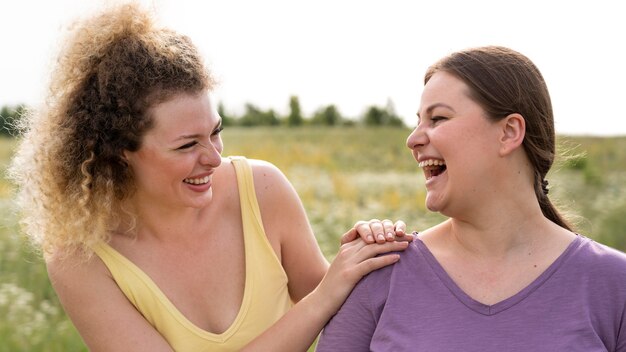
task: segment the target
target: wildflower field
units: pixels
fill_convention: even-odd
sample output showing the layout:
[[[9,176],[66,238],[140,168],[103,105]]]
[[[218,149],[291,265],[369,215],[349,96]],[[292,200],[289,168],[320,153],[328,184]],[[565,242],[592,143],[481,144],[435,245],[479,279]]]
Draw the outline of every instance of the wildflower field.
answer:
[[[338,237],[357,220],[376,218],[403,219],[408,225],[409,230],[421,230],[442,220],[442,215],[430,213],[424,207],[425,192],[422,175],[404,144],[410,130],[399,128],[275,128],[227,128],[223,133],[225,146],[224,155],[238,155],[267,160],[278,166],[289,178],[300,195],[321,247],[328,259],[332,259],[338,247]],[[44,265],[38,253],[28,245],[19,231],[12,201],[12,187],[3,175],[16,143],[10,139],[0,139],[0,168],[3,176],[0,183],[0,351],[87,351],[70,321],[66,317],[48,281]],[[563,137],[559,139],[559,151],[571,156],[567,158],[560,157],[549,178],[551,198],[574,219],[580,233],[626,252],[626,138]]]

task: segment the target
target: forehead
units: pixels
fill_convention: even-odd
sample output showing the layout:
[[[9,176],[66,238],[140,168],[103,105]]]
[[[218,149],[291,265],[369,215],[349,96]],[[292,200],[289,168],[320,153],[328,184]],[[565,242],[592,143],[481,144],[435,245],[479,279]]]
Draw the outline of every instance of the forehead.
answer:
[[[466,94],[469,88],[467,86],[462,80],[451,74],[443,71],[439,71],[433,75],[424,87],[422,99],[426,99],[451,95],[455,96],[459,94]]]
[[[441,106],[447,106],[456,107],[467,104],[475,104],[470,98],[470,92],[469,88],[462,80],[451,74],[443,71],[440,71],[435,73],[425,85],[422,93],[420,107],[418,112],[418,116],[431,111],[434,107]]]
[[[149,113],[153,121],[155,130],[173,131],[174,132],[188,128],[210,128],[218,123],[219,117],[215,110],[209,94],[206,92],[192,94],[184,93],[175,95],[168,99],[150,108]]]

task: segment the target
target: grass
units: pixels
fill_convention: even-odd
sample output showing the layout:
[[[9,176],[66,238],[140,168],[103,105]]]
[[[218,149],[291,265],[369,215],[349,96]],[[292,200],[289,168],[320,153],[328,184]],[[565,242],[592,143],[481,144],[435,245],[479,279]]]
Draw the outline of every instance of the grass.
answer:
[[[231,128],[224,131],[225,155],[238,155],[267,160],[278,166],[289,178],[300,195],[323,252],[331,260],[338,248],[338,237],[357,220],[375,218],[403,219],[411,229],[419,230],[441,221],[444,217],[426,211],[424,204],[425,193],[421,174],[404,143],[409,131],[405,129],[386,128],[376,129],[352,128],[266,128]],[[0,351],[87,351],[70,321],[66,318],[48,281],[44,265],[39,256],[24,240],[18,230],[11,200],[11,186],[3,177],[0,181],[0,212],[2,219],[0,230],[0,339]],[[577,155],[569,159],[561,158],[548,178],[551,186],[550,197],[577,217],[579,232],[622,250],[626,250],[626,176],[626,138],[559,137],[559,151]],[[14,141],[0,138],[0,169],[4,173],[14,147]]]

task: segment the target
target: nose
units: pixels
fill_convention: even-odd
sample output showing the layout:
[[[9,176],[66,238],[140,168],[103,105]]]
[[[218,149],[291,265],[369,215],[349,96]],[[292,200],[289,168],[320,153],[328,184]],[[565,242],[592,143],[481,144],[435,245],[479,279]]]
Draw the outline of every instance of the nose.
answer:
[[[207,165],[211,167],[218,167],[221,163],[221,153],[222,149],[220,145],[216,145],[210,142],[206,144],[199,144],[202,146],[199,161],[202,165]]]
[[[428,142],[428,137],[427,135],[419,125],[410,133],[410,134],[407,138],[406,144],[409,149],[414,150],[427,144]]]

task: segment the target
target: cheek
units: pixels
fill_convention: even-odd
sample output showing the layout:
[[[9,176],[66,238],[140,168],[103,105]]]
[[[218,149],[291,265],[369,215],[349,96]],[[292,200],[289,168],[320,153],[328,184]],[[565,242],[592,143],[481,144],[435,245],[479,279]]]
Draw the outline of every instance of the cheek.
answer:
[[[485,132],[480,130],[475,124],[469,123],[458,124],[454,125],[450,123],[442,125],[431,133],[431,141],[439,142],[439,147],[443,149],[448,149],[453,151],[457,150],[469,150],[478,145],[482,144],[485,138]]]

